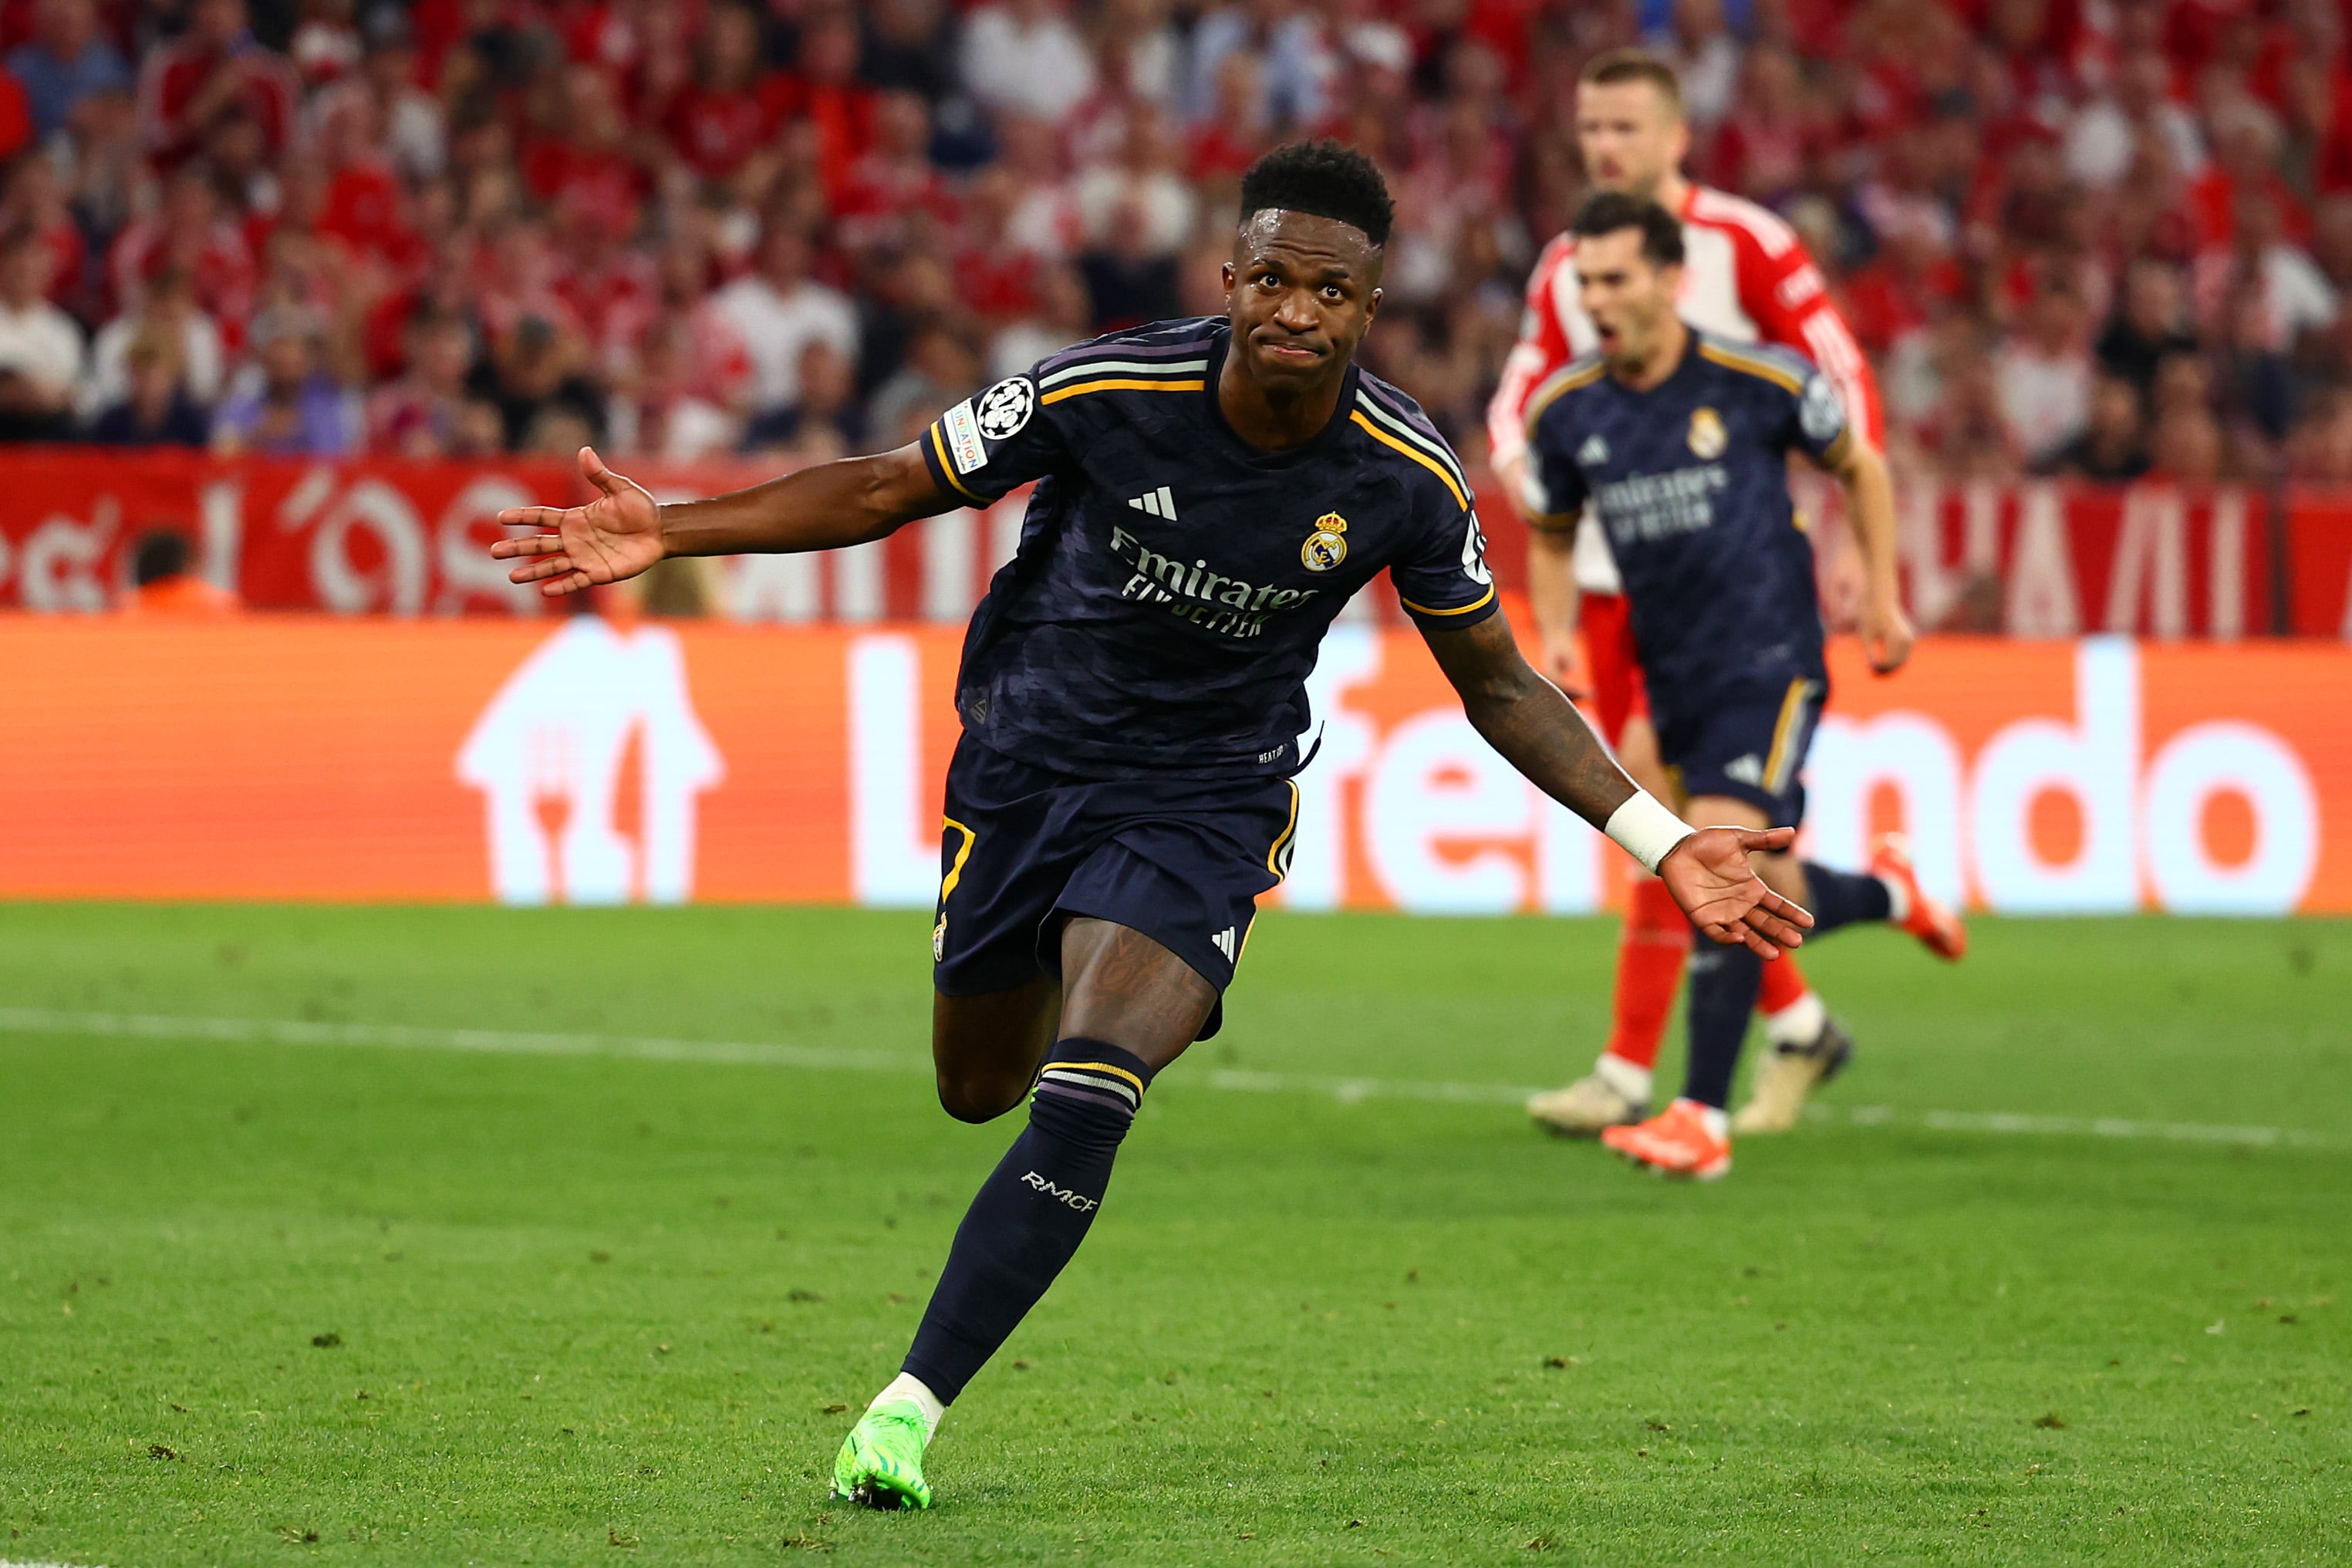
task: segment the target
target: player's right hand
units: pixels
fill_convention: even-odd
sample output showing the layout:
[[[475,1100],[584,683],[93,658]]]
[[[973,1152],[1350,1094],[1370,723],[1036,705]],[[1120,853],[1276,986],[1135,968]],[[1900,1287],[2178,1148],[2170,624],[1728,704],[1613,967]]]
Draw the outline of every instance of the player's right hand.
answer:
[[[1682,910],[1700,931],[1719,945],[1744,945],[1768,960],[1802,944],[1804,931],[1815,923],[1811,914],[1771,890],[1755,873],[1748,855],[1785,851],[1794,842],[1795,830],[1785,827],[1761,831],[1733,827],[1710,827],[1696,830],[1674,847],[1658,864],[1657,873]]]
[[[583,446],[578,455],[580,472],[602,494],[584,507],[527,507],[502,510],[494,520],[502,528],[530,528],[541,531],[493,543],[489,552],[496,559],[521,560],[509,574],[516,584],[539,582],[541,593],[551,599],[635,577],[664,558],[659,506],[646,488],[607,468],[592,447]]]

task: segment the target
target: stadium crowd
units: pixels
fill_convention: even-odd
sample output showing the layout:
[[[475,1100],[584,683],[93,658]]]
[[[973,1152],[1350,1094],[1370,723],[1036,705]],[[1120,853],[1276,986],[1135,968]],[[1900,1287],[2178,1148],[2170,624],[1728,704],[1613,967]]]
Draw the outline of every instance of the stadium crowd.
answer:
[[[1693,175],[1775,207],[1808,239],[1882,376],[1897,472],[2352,481],[2352,60],[2343,7],[2327,0],[6,0],[0,6],[0,437],[328,455],[476,456],[577,446],[688,460],[728,450],[821,456],[907,441],[939,407],[1076,338],[1162,315],[1215,311],[1237,174],[1264,148],[1302,132],[1342,136],[1376,154],[1401,198],[1372,365],[1415,394],[1475,460],[1484,402],[1517,329],[1526,269],[1582,194],[1571,113],[1577,68],[1598,49],[1644,40],[1682,71],[1695,132]]]

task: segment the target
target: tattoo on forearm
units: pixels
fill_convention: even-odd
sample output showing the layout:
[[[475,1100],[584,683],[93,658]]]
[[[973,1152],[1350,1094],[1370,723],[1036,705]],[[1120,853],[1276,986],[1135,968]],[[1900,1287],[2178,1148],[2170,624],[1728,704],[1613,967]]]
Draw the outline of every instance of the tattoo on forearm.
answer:
[[[1491,746],[1532,781],[1598,829],[1635,789],[1577,709],[1557,687],[1536,674],[1520,656],[1507,622],[1498,615],[1462,632],[1436,632],[1428,639],[1434,655],[1462,697],[1467,716]]]

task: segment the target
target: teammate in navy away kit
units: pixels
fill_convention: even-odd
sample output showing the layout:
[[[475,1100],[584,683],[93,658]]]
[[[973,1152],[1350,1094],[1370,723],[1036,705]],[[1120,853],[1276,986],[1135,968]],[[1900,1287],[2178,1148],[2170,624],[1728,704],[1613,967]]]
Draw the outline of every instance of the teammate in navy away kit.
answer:
[[[1656,870],[1702,931],[1762,955],[1799,942],[1811,916],[1758,880],[1747,855],[1786,847],[1786,832],[1689,828],[1627,779],[1562,695],[1526,665],[1496,607],[1470,493],[1453,455],[1410,400],[1355,368],[1354,352],[1373,320],[1392,208],[1378,172],[1360,152],[1323,141],[1277,149],[1246,174],[1223,320],[1177,322],[1083,345],[950,409],[913,446],[815,466],[728,497],[666,507],[583,449],[581,470],[603,495],[585,508],[515,508],[500,523],[545,530],[492,547],[550,596],[628,578],[667,555],[836,549],[1037,480],[1015,559],[997,575],[968,632],[956,698],[965,731],[950,768],[936,949],[933,1050],[941,1103],[960,1120],[986,1121],[1029,1099],[1029,1124],[971,1205],[902,1371],[857,1423],[835,1462],[835,1490],[878,1506],[928,1505],[923,1451],[941,1414],[1069,1261],[1100,1203],[1115,1155],[1153,1077],[1212,1027],[1259,895],[1280,879],[1296,812],[1297,737],[1309,722],[1303,685],[1324,632],[1349,596],[1385,568],[1480,733],[1526,776]]]
[[[1623,580],[1663,757],[1696,820],[1794,829],[1804,815],[1801,768],[1829,688],[1811,552],[1788,493],[1787,456],[1800,452],[1841,480],[1871,574],[1868,656],[1882,674],[1906,660],[1913,635],[1895,596],[1893,496],[1883,458],[1851,435],[1839,393],[1807,360],[1783,348],[1730,344],[1685,325],[1674,311],[1683,253],[1682,225],[1656,203],[1618,193],[1594,197],[1577,217],[1576,271],[1601,349],[1564,367],[1529,399],[1528,419],[1537,527],[1571,529],[1588,500],[1596,510]],[[1651,1122],[1605,1131],[1604,1141],[1640,1161],[1682,1174],[1718,1176],[1730,1166],[1725,1106],[1762,974],[1758,956],[1747,951],[1697,954],[1691,964],[1689,1065],[1684,1098]],[[1847,923],[1937,915],[1904,866],[1843,873],[1775,852],[1757,862],[1767,883],[1813,910],[1822,932]]]

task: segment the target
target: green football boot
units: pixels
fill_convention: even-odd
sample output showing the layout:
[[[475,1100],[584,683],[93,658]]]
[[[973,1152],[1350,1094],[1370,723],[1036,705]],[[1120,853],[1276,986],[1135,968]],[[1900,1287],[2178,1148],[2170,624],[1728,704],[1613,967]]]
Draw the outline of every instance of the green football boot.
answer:
[[[831,1495],[879,1510],[926,1509],[931,1505],[933,1491],[922,1475],[928,1429],[921,1412],[912,1402],[893,1402],[867,1411],[849,1434],[836,1458]]]

